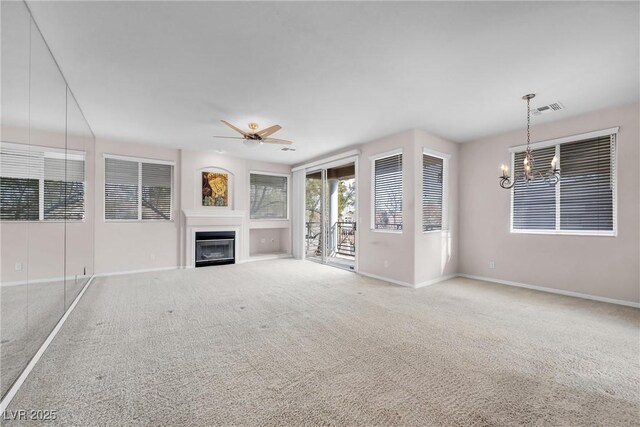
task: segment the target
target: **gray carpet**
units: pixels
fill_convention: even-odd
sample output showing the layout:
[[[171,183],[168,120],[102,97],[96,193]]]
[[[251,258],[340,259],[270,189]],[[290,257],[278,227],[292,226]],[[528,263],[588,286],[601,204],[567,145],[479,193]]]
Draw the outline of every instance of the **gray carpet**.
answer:
[[[334,268],[289,259],[198,269],[96,279],[8,409],[57,409],[57,424],[82,426],[101,425],[195,426],[218,425],[594,425],[611,426],[638,425],[640,412],[640,310],[458,278],[417,290],[390,285]]]

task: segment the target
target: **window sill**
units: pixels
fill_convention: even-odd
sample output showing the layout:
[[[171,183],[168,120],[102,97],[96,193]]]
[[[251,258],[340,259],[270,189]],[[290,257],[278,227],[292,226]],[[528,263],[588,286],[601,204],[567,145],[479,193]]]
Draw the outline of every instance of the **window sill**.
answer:
[[[422,231],[422,234],[434,234],[438,233],[449,232],[449,230],[447,229],[443,229],[441,230],[430,230]]]
[[[377,229],[373,229],[373,228],[369,230],[376,233],[395,234],[402,234],[403,232],[403,230],[393,230]]]
[[[84,219],[82,220],[0,220],[0,224],[24,223],[35,224],[40,224],[57,223],[61,224],[68,223],[84,223],[87,221]]]
[[[605,237],[617,237],[617,231],[572,231],[550,230],[511,230],[510,233],[513,234],[519,234],[542,235],[554,235],[577,236]]]
[[[143,220],[133,219],[129,220],[125,219],[105,219],[104,222],[107,223],[175,223],[175,221],[173,220]]]
[[[249,229],[285,229],[290,227],[290,220],[251,220],[249,224]]]

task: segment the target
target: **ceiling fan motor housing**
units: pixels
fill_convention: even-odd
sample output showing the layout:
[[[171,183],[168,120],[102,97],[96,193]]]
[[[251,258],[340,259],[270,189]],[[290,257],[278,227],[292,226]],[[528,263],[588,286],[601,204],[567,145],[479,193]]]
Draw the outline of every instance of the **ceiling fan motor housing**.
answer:
[[[258,139],[246,139],[243,142],[246,146],[251,147],[256,147],[262,144],[262,141]]]

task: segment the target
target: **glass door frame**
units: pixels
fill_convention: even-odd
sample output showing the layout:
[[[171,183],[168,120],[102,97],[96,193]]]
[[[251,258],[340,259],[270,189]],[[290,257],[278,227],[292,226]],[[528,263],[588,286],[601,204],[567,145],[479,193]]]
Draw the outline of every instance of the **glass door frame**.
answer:
[[[360,228],[357,224],[361,223],[359,213],[359,189],[358,174],[359,156],[355,155],[317,165],[305,169],[305,207],[307,194],[306,177],[307,175],[320,172],[321,176],[321,204],[320,202],[321,216],[320,233],[322,242],[321,251],[321,257],[315,258],[311,257],[307,257],[306,250],[303,253],[303,257],[312,261],[354,272],[358,272],[359,246],[359,232]],[[330,262],[327,253],[329,233],[329,228],[327,225],[329,213],[327,209],[328,185],[327,170],[351,164],[354,163],[355,199],[354,205],[355,215],[355,252],[353,269],[347,269],[337,263]]]

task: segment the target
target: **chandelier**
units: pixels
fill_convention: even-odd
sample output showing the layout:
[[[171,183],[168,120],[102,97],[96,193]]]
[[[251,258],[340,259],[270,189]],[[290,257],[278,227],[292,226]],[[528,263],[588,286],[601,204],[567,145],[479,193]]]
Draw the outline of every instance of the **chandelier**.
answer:
[[[560,180],[560,170],[557,166],[557,156],[553,157],[550,170],[545,174],[539,171],[534,171],[535,162],[530,145],[530,100],[535,97],[535,94],[527,94],[522,97],[527,103],[527,142],[525,154],[523,162],[523,170],[514,175],[513,180],[509,175],[508,166],[504,164],[501,166],[502,172],[500,179],[500,186],[505,189],[510,189],[518,182],[522,182],[528,184],[532,181],[540,180],[549,185],[555,186]]]

